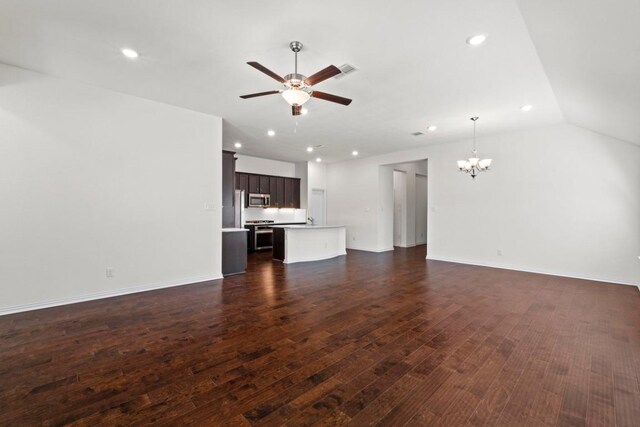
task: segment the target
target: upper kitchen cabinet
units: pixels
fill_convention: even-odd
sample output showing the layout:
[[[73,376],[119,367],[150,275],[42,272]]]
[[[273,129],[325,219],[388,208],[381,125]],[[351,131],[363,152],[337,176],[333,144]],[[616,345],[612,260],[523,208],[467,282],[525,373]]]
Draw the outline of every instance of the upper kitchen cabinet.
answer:
[[[300,208],[300,179],[287,177],[254,174],[239,172],[236,175],[236,189],[245,190],[245,207],[247,207],[247,198],[250,193],[261,194],[270,194],[270,207],[277,208]]]
[[[277,208],[281,207],[283,203],[283,184],[281,185],[282,189],[278,192],[278,183],[279,181],[283,183],[284,178],[280,177],[271,176],[269,179],[270,206]]]
[[[249,193],[256,194],[269,194],[269,176],[266,175],[248,174]]]
[[[294,178],[293,187],[293,207],[299,209],[301,205],[301,198],[300,194],[301,188],[301,180],[297,178]]]
[[[280,207],[291,208],[300,208],[300,178],[284,178],[284,206]]]
[[[281,208],[285,206],[285,202],[284,181],[288,178],[280,177],[275,177],[273,178],[276,182],[276,207]]]
[[[248,208],[249,180],[249,174],[245,173],[241,173],[237,172],[236,175],[236,189],[239,190],[244,191],[244,206]]]

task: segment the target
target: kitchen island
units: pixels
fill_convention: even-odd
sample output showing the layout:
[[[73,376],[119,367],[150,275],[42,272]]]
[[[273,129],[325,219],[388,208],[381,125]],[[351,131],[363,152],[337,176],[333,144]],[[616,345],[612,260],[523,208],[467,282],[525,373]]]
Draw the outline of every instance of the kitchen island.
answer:
[[[282,225],[278,226],[273,226],[273,258],[287,264],[291,263],[322,260],[332,258],[339,256],[346,255],[346,231],[344,226],[332,225]]]

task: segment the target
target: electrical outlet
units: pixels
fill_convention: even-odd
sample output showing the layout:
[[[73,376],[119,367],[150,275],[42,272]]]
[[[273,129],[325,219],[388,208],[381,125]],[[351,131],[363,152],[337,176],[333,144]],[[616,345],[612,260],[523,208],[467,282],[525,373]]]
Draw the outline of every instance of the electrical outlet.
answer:
[[[502,250],[500,249],[497,250],[497,255],[500,256],[504,255],[503,254]]]
[[[352,241],[356,241],[356,236],[353,236],[352,239]]]
[[[215,205],[207,203],[205,203],[203,207],[205,211],[215,211]]]
[[[106,276],[108,278],[113,278],[114,276],[114,272],[113,268],[106,268],[106,272],[105,270]]]

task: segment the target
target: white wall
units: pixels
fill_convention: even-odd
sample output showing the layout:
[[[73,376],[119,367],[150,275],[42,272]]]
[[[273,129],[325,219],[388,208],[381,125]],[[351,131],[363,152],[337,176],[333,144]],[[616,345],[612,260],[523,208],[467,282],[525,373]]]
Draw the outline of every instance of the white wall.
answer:
[[[567,124],[511,133],[477,139],[480,155],[494,158],[493,170],[481,175],[474,181],[468,176],[457,171],[455,161],[470,154],[471,141],[428,146],[414,150],[332,164],[327,166],[328,222],[347,224],[347,243],[349,248],[379,251],[389,249],[392,244],[393,196],[392,172],[385,165],[429,158],[429,193],[428,258],[440,259],[632,284],[640,283],[640,241],[640,147]]]
[[[220,231],[222,122],[219,118],[97,88],[57,79],[0,64],[0,185],[2,220],[0,224],[0,314],[8,312],[221,277],[221,235]],[[114,278],[106,278],[105,268],[113,268]],[[204,210],[205,204],[211,205],[216,210]]]
[[[309,161],[307,164],[307,186],[306,191],[307,207],[311,207],[312,190],[316,189],[319,190],[324,190],[325,196],[325,207],[326,205],[326,190],[327,186],[326,177],[326,164],[321,162]],[[325,223],[326,221],[326,207],[325,209]],[[313,212],[309,212],[309,215],[313,216]]]
[[[416,245],[427,244],[428,212],[428,178],[426,174],[415,174],[415,198],[416,202],[415,217],[415,231],[414,236]]]
[[[258,174],[291,177],[297,177],[296,172],[296,163],[268,159],[244,155],[236,152],[237,161],[236,162],[236,172],[241,172]]]
[[[295,165],[295,176],[300,179],[300,207],[303,209],[307,209],[308,205],[308,198],[310,193],[308,190],[309,175],[308,164],[307,162],[296,162]]]
[[[379,216],[376,212],[384,207],[379,207],[378,190],[378,165],[369,158],[355,161],[328,164],[326,177],[327,187],[326,197],[327,201],[327,224],[346,225],[347,248],[375,251],[379,251],[380,246],[378,242],[378,224]],[[390,183],[390,192],[384,192],[391,195],[389,202],[393,203],[393,192],[392,181],[385,181]],[[392,230],[389,230],[389,235],[392,240]],[[390,179],[393,171],[388,170]],[[391,210],[390,218],[393,219]]]

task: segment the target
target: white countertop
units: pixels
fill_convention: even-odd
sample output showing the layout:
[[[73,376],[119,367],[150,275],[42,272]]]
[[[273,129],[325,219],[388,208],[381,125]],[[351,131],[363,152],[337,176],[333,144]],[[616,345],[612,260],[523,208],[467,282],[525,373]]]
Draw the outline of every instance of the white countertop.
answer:
[[[243,228],[222,228],[222,232],[247,232],[250,230]]]
[[[275,228],[294,229],[321,229],[338,228],[342,228],[346,226],[340,225],[313,225],[307,224],[305,225],[301,224],[299,225],[276,225],[271,228]]]

